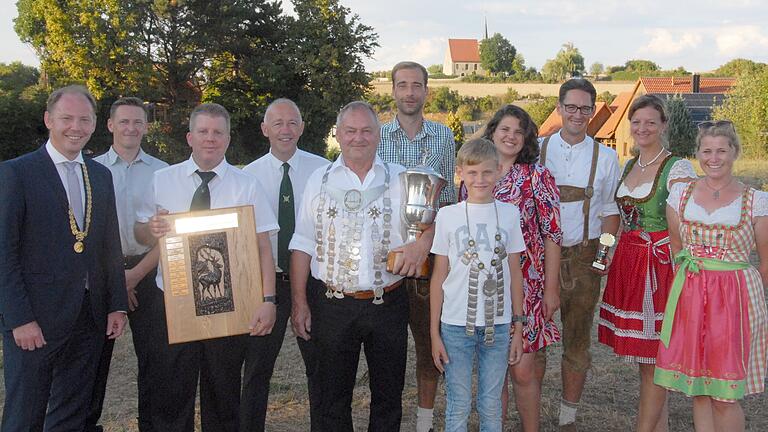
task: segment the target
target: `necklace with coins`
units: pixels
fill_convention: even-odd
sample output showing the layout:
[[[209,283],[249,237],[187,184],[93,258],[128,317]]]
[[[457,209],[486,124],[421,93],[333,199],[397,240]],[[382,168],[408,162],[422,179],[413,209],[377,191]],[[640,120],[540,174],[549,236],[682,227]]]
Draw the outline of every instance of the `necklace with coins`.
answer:
[[[465,215],[467,228],[469,235],[467,246],[461,258],[462,263],[470,266],[466,332],[469,336],[474,335],[477,311],[479,278],[481,273],[485,276],[482,291],[485,298],[484,306],[485,316],[485,330],[484,342],[487,346],[493,344],[494,338],[494,318],[503,316],[504,306],[504,291],[503,260],[507,258],[507,254],[500,231],[497,205],[495,199],[493,203],[496,220],[495,243],[491,260],[488,266],[480,260],[476,241],[472,236],[468,209],[469,203],[465,202]]]
[[[359,285],[360,266],[365,215],[371,219],[370,241],[373,246],[373,257],[372,268],[374,276],[374,304],[383,304],[384,282],[382,277],[392,230],[392,213],[391,198],[389,194],[390,176],[389,164],[384,164],[385,172],[384,184],[364,191],[355,189],[343,190],[335,188],[327,184],[332,164],[326,170],[322,179],[320,195],[316,209],[315,236],[317,262],[326,264],[324,281],[327,287],[326,298],[343,299],[345,291],[354,291]],[[339,218],[341,225],[341,240],[337,251],[337,232],[335,220]],[[324,216],[328,218],[327,237],[327,248],[324,236]],[[382,208],[377,207],[374,203],[383,193]],[[380,230],[378,222],[379,217],[383,222]]]
[[[84,252],[85,246],[84,240],[88,235],[91,222],[92,206],[92,191],[87,166],[82,164],[82,169],[86,195],[86,209],[84,227],[83,231],[79,229],[77,223],[72,207],[69,205],[68,212],[69,220],[71,232],[75,238],[73,246],[74,251],[79,254]]]

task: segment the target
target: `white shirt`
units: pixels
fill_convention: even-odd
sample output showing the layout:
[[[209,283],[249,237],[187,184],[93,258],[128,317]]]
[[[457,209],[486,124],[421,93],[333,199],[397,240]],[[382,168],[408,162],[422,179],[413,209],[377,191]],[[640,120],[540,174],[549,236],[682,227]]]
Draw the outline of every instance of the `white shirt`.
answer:
[[[450,270],[442,287],[444,295],[441,317],[441,322],[451,325],[466,326],[467,317],[470,265],[462,263],[461,259],[467,247],[470,234],[475,241],[479,260],[490,270],[495,278],[496,270],[489,265],[494,257],[496,226],[496,214],[493,203],[478,204],[463,202],[441,208],[437,215],[435,233],[431,252],[437,255],[448,256]],[[496,201],[501,242],[508,253],[522,252],[526,249],[521,229],[520,214],[517,205]],[[504,306],[503,317],[494,317],[494,324],[506,324],[511,322],[512,307],[511,302],[511,276],[509,266],[509,259],[502,259],[504,283]],[[485,303],[486,297],[483,292],[483,285],[488,275],[482,269],[478,283],[478,292],[476,326],[485,326]],[[465,209],[468,210],[469,229]]]
[[[71,162],[78,162],[81,166],[84,164],[84,160],[82,156],[82,152],[78,153],[77,157],[71,161],[62,154],[54,147],[49,139],[45,147],[56,168],[66,193],[68,202],[71,208],[71,197],[67,179],[67,172],[66,163]],[[80,186],[81,196],[81,205],[83,214],[85,213],[86,197],[84,189],[84,182],[82,169],[76,169],[75,172]]]
[[[112,174],[122,250],[124,256],[140,255],[147,252],[150,248],[140,244],[136,241],[134,234],[134,226],[136,219],[136,212],[150,189],[155,171],[168,167],[168,164],[147,154],[143,150],[139,149],[136,159],[131,162],[125,162],[115,151],[111,146],[107,152],[92,159],[109,168]]]
[[[571,186],[585,188],[588,184],[592,159],[593,139],[587,136],[583,141],[574,145],[570,145],[563,140],[559,132],[551,136],[548,144],[545,165],[553,175],[558,186]],[[601,222],[600,218],[620,214],[614,196],[620,176],[618,157],[615,151],[605,146],[600,143],[596,171],[593,185],[594,193],[590,203],[589,220],[589,239],[594,239],[599,237],[601,233]],[[560,203],[563,238],[562,247],[568,247],[576,245],[583,241],[584,218],[583,213],[583,201],[577,201],[566,203]]]
[[[279,212],[279,193],[283,175],[283,162],[273,155],[271,151],[263,156],[244,167],[243,171],[255,176],[265,194],[266,201],[276,216]],[[297,221],[305,187],[310,176],[318,168],[327,166],[330,162],[326,159],[312,153],[297,149],[293,156],[287,161],[290,166],[289,173],[293,190],[295,219]],[[273,232],[270,236],[274,261],[278,272],[282,271],[277,265],[277,232]]]
[[[317,279],[327,281],[327,262],[318,263],[316,251],[315,226],[323,176],[327,168],[319,168],[309,177],[296,222],[296,227],[289,249],[302,251],[311,256],[311,273]],[[344,190],[356,189],[362,191],[385,184],[384,162],[377,156],[362,183],[357,175],[345,165],[343,156],[339,156],[330,169],[327,185]],[[366,208],[361,210],[364,216],[363,229],[361,240],[359,283],[357,287],[345,287],[346,291],[371,290],[375,288],[373,267],[374,245],[371,239],[371,229],[374,221],[368,214],[368,209],[374,205],[383,210],[383,194]],[[389,192],[392,210],[392,228],[390,234],[390,250],[398,247],[403,244],[401,229],[400,204],[401,200],[400,184],[398,175],[406,169],[400,165],[389,163],[390,181]],[[343,203],[338,203],[339,214],[333,221],[336,231],[335,255],[338,260],[343,245]],[[334,201],[328,196],[322,216],[323,232],[323,244],[327,254],[328,240],[328,231],[331,221],[327,215],[327,210]],[[385,271],[386,264],[382,262],[382,278],[386,287],[403,278]],[[383,219],[380,215],[376,220],[379,232],[383,233]],[[337,262],[334,266],[334,276],[334,281],[340,266]],[[322,258],[327,260],[327,255]]]
[[[265,195],[258,183],[253,177],[234,167],[224,160],[212,170],[216,175],[209,183],[210,196],[212,209],[253,204],[257,233],[280,230],[276,219],[269,206],[264,205]],[[188,212],[195,191],[202,182],[196,172],[199,168],[192,158],[155,172],[150,191],[139,208],[136,220],[141,223],[147,223],[158,209],[165,209],[172,213]],[[158,264],[158,269],[156,281],[159,288],[163,290],[162,266]]]

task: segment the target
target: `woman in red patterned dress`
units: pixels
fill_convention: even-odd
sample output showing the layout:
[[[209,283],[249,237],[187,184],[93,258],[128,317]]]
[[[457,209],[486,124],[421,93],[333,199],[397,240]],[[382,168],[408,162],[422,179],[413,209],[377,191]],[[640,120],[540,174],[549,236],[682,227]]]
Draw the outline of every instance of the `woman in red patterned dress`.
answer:
[[[520,210],[522,230],[527,249],[521,256],[521,266],[524,278],[524,311],[527,321],[523,328],[524,356],[518,364],[509,368],[514,386],[515,399],[524,431],[537,431],[539,427],[541,387],[546,365],[545,347],[560,340],[560,334],[552,319],[554,313],[559,307],[559,265],[562,234],[560,225],[559,194],[553,177],[547,168],[537,162],[539,154],[538,133],[536,125],[524,110],[514,105],[507,105],[499,110],[487,124],[483,137],[494,142],[500,154],[504,175],[495,187],[495,196],[497,200],[516,204]],[[502,416],[506,417],[508,394],[506,381],[502,396],[503,404]],[[461,200],[467,196],[462,186]]]

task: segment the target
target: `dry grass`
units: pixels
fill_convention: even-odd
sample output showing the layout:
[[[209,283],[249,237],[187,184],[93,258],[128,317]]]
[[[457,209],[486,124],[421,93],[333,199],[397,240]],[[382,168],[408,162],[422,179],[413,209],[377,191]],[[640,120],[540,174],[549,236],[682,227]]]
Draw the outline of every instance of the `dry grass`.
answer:
[[[609,349],[595,342],[592,349],[594,365],[587,382],[578,417],[582,430],[624,432],[632,429],[638,396],[638,376],[636,367],[621,362],[614,358]],[[303,364],[294,337],[288,332],[272,381],[267,430],[274,432],[309,431],[308,404]],[[115,348],[102,423],[108,432],[134,432],[138,430],[136,422],[136,368],[129,334],[119,340]],[[560,364],[561,346],[550,348],[544,385],[542,409],[542,431],[557,431],[557,420],[560,395]],[[353,407],[354,420],[357,430],[366,430],[370,397],[364,357],[360,363]],[[412,431],[415,426],[416,395],[413,346],[409,351],[409,362],[406,374],[406,385],[403,395],[404,416],[402,426],[402,431]],[[690,400],[679,394],[670,394],[670,431],[678,432],[693,431]],[[747,419],[747,431],[768,431],[768,417],[764,415],[768,402],[768,393],[749,398],[742,402]],[[441,431],[445,406],[444,392],[441,383],[435,411],[436,431]],[[520,425],[515,408],[510,406],[508,431],[519,431]],[[477,430],[477,416],[472,414],[470,430]],[[0,393],[0,402],[5,394]]]
[[[768,185],[768,161],[755,159],[745,159],[741,158],[736,160],[734,163],[733,174],[739,178],[745,184],[760,190],[766,185]],[[703,175],[703,171],[696,160],[692,159],[691,161],[698,175]]]

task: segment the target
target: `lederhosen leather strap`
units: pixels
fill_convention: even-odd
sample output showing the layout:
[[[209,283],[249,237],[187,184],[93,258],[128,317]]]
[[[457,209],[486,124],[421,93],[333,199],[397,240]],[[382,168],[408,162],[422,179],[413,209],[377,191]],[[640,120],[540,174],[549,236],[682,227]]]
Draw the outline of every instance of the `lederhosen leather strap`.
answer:
[[[560,202],[568,202],[583,201],[582,209],[584,217],[583,232],[583,239],[582,244],[586,245],[589,239],[589,215],[591,199],[594,195],[594,183],[599,153],[599,142],[593,139],[593,149],[589,180],[586,188],[582,188],[564,185],[557,185],[560,193]],[[540,163],[546,167],[547,147],[551,136],[547,136],[542,143],[540,154]]]

